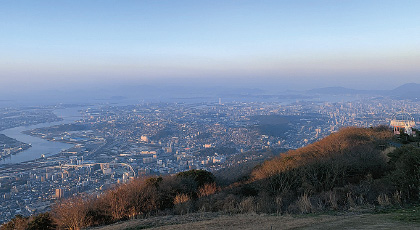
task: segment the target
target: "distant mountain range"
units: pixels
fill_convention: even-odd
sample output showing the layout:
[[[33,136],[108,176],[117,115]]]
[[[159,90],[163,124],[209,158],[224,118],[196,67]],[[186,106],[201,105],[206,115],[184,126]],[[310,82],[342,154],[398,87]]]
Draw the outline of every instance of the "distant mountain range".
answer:
[[[375,91],[367,90],[363,90],[351,89],[343,87],[325,87],[323,88],[318,88],[307,91],[308,93],[321,94],[344,95],[342,94],[374,94],[377,92]]]
[[[306,91],[289,90],[283,91],[278,91],[256,88],[243,88],[232,85],[228,86],[210,86],[202,85],[198,86],[190,85],[180,85],[176,86],[166,85],[99,85],[94,87],[82,86],[76,89],[72,88],[60,88],[49,90],[38,90],[16,93],[10,93],[0,92],[0,106],[9,106],[24,105],[26,106],[63,103],[72,104],[99,103],[136,104],[142,102],[212,102],[217,103],[221,97],[222,102],[239,101],[247,102],[264,101],[293,100],[311,99],[315,95],[368,95],[401,99],[420,100],[420,84],[412,83],[408,83],[391,90],[361,90],[342,87],[332,87],[318,88]]]
[[[387,96],[398,99],[403,99],[420,100],[420,84],[414,83],[408,83],[391,90],[363,90],[351,89],[343,87],[332,87],[318,88],[307,91],[307,93],[312,94],[318,94],[339,95],[351,95],[362,94],[366,95],[367,94],[381,96]]]

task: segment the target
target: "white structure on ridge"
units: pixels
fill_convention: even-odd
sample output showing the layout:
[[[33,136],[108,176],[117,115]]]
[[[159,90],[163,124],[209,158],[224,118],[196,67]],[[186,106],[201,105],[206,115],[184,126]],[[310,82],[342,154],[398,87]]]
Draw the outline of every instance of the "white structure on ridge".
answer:
[[[397,114],[395,118],[392,120],[391,121],[390,125],[392,126],[394,130],[394,134],[400,134],[402,129],[403,129],[405,133],[409,135],[413,135],[414,134],[412,129],[416,124],[416,123],[409,113],[401,113],[399,114]]]

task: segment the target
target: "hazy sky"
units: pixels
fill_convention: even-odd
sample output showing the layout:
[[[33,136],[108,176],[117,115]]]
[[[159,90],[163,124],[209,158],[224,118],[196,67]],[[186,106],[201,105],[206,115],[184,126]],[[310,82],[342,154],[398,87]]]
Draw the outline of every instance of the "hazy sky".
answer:
[[[38,1],[1,0],[0,8],[0,90],[21,85],[24,89],[70,86],[99,82],[103,84],[150,84],[164,82],[193,82],[205,84],[227,84],[245,86],[261,86],[268,85],[277,87],[306,88],[338,85],[356,88],[390,88],[409,82],[420,82],[420,1],[386,1],[346,0],[326,1],[314,0],[266,1],[224,0],[198,1],[166,0],[112,1],[102,0]]]

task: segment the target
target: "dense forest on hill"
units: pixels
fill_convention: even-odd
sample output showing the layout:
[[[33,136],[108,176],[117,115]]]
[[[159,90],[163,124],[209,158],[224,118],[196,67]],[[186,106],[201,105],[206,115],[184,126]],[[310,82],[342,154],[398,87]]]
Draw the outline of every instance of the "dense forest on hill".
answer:
[[[269,213],[286,214],[322,212],[332,210],[348,210],[358,207],[398,207],[419,202],[420,182],[420,150],[416,145],[408,143],[397,148],[391,144],[397,140],[386,126],[376,128],[345,128],[315,143],[299,149],[290,151],[258,165],[251,170],[243,170],[244,174],[238,180],[227,185],[219,183],[219,179],[211,173],[203,170],[192,170],[172,175],[158,177],[140,178],[107,191],[99,197],[86,195],[61,200],[54,205],[51,212],[27,218],[18,216],[1,228],[3,229],[37,229],[36,226],[50,226],[43,229],[78,229],[90,226],[103,225],[132,218],[142,218],[154,215],[181,214],[196,212],[257,213]],[[223,173],[229,173],[228,169]]]

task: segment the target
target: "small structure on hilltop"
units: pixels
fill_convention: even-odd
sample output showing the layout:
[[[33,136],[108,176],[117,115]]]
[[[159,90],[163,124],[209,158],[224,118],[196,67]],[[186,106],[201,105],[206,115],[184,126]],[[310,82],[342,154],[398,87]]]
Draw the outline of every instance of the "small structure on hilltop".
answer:
[[[400,113],[396,115],[393,120],[391,120],[390,126],[392,126],[394,130],[394,134],[398,135],[401,134],[401,131],[404,130],[404,134],[405,133],[409,135],[415,135],[415,131],[413,131],[413,127],[417,124],[416,123],[409,113]]]

